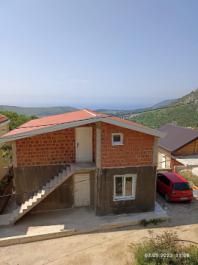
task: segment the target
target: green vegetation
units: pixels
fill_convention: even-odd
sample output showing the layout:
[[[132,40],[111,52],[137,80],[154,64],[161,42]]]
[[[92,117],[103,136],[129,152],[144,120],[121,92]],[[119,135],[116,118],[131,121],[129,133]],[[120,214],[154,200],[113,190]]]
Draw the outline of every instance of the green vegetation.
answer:
[[[38,118],[35,116],[31,116],[21,115],[14,112],[6,111],[0,111],[0,114],[2,114],[9,118],[10,120],[10,128],[11,130],[16,128],[26,122],[33,119]]]
[[[163,125],[167,123],[177,122],[175,123],[179,125],[187,127],[198,127],[198,103],[193,103],[191,104],[187,103],[189,104],[184,104],[180,105],[174,104],[166,108],[157,110],[149,111],[130,118],[132,120],[153,128],[158,128]]]
[[[185,170],[181,169],[178,173],[184,177],[189,183],[191,187],[195,185],[196,186],[198,186],[198,176],[192,174],[192,172],[189,168],[189,170]]]
[[[151,225],[149,224],[153,225],[157,225],[159,223],[163,222],[163,220],[159,218],[155,218],[157,219],[146,220],[146,219],[141,220],[140,224],[144,226]]]
[[[0,147],[0,168],[5,166],[6,167],[10,165],[12,157],[11,146],[12,145],[2,145],[4,146]],[[1,175],[0,177],[1,179]]]
[[[169,102],[171,103],[160,109],[147,110],[146,112],[138,114],[137,115],[130,118],[132,120],[153,128],[158,128],[165,124],[170,123],[175,123],[178,125],[186,127],[198,127],[198,89],[197,89],[177,100],[171,101]]]
[[[151,235],[151,238],[136,246],[132,245],[131,247],[134,252],[135,262],[136,260],[136,265],[179,265],[177,264],[184,265],[198,265],[198,249],[197,245],[191,243],[179,241],[177,234],[169,232],[166,232],[163,234],[155,237]]]
[[[0,114],[2,114],[9,118],[10,120],[10,125],[9,123],[10,130],[12,130],[18,127],[28,121],[34,119],[38,117],[34,116],[30,116],[20,115],[14,112],[6,111],[0,111]],[[9,145],[3,145],[0,149],[0,167],[5,166],[11,165],[10,164],[12,158],[11,145],[7,144]]]

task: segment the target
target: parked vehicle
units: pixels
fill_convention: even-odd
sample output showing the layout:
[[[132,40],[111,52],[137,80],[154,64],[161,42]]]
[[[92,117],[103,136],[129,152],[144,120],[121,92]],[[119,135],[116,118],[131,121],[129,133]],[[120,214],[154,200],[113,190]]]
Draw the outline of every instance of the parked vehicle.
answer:
[[[157,174],[157,191],[165,197],[166,201],[171,201],[175,202],[184,201],[191,201],[193,197],[193,193],[192,190],[189,185],[188,181],[180,175],[176,173],[170,172],[163,172]]]

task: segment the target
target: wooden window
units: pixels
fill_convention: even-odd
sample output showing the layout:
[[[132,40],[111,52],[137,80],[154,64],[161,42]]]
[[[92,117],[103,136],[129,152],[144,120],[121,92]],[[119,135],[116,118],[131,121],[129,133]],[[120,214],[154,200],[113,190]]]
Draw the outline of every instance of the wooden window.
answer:
[[[133,174],[127,174],[125,175],[118,175],[114,176],[114,195],[113,197],[114,201],[123,200],[133,200],[135,199],[136,187],[136,183],[137,175]]]
[[[112,133],[112,145],[123,145],[123,134],[121,133]]]

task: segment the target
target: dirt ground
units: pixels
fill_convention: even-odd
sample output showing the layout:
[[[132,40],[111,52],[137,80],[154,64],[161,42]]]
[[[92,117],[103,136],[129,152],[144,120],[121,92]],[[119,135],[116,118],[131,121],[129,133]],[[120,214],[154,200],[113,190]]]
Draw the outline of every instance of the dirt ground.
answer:
[[[6,247],[2,247],[0,250],[0,265],[17,265],[35,265],[54,264],[85,265],[105,265],[126,265],[133,264],[133,260],[132,251],[130,245],[142,242],[153,233],[158,234],[162,233],[165,231],[175,231],[181,239],[189,240],[198,242],[198,200],[194,199],[192,203],[168,204],[159,196],[158,202],[166,208],[172,219],[154,226],[150,225],[146,227],[140,226],[133,226],[113,231],[80,235],[44,241]]]

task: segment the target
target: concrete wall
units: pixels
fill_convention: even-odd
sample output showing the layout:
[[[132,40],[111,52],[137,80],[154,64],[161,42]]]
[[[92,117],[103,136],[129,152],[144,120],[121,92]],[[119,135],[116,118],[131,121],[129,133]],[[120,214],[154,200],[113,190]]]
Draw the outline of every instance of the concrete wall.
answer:
[[[106,169],[98,170],[98,172],[93,171],[89,172],[90,176],[90,207],[94,209],[98,215],[113,213],[122,213],[133,212],[150,211],[154,209],[155,197],[155,187],[156,167],[134,167],[124,168]],[[20,203],[24,202],[28,198],[36,191],[44,185],[49,179],[58,174],[63,168],[63,166],[41,166],[35,167],[22,167],[14,169],[15,181],[14,179],[17,196],[17,202]],[[70,208],[74,206],[74,190],[73,177],[70,177],[67,181],[46,198],[31,211],[34,212]],[[123,201],[113,201],[114,175],[121,175],[124,174],[137,174],[136,192],[136,196],[135,200]]]
[[[154,145],[155,137],[153,136],[142,133],[124,128],[104,123],[101,123],[102,134],[101,137],[101,167],[121,167],[125,166],[125,167],[141,165],[153,165],[153,157]],[[113,146],[112,143],[112,133],[123,133],[123,138],[124,142],[123,145]]]
[[[26,200],[36,191],[40,188],[48,181],[60,172],[65,168],[65,166],[57,165],[51,165],[47,166],[41,166],[23,167],[19,167],[14,169],[14,179],[15,187],[17,195],[17,203],[20,204]],[[69,208],[73,207],[74,203],[74,191],[73,178],[72,176],[53,192],[32,210],[32,212],[45,211],[52,210]],[[90,207],[94,208],[94,184],[95,172],[91,171],[93,172],[89,172],[90,176]]]
[[[1,136],[9,131],[9,123],[5,122],[6,123],[1,123],[0,126],[0,136]]]
[[[171,167],[171,153],[164,149],[159,147],[158,150],[158,169],[170,169]]]
[[[97,189],[95,196],[95,206],[96,214],[101,215],[112,213],[118,213],[116,214],[125,213],[135,212],[152,211],[154,208],[155,203],[156,187],[156,167],[148,166],[146,167],[131,167],[125,168],[107,169],[103,169],[96,174]],[[114,185],[114,175],[122,175],[125,174],[137,174],[136,192],[136,196],[135,200],[113,201]]]
[[[3,152],[0,147],[0,180],[8,173],[9,167],[11,163],[10,159],[8,158],[3,157]],[[9,131],[9,123],[5,122],[7,123],[1,123],[0,126],[0,136],[1,136]]]

